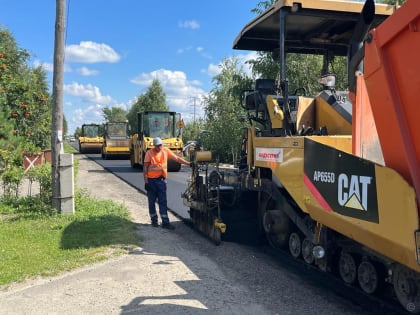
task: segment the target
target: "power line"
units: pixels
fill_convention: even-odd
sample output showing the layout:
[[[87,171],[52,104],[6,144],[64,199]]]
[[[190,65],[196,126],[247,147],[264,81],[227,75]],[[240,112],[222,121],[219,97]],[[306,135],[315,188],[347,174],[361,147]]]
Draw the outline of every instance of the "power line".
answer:
[[[196,111],[197,113],[196,109],[198,105],[202,105],[204,101],[205,100],[201,100],[201,102],[197,104],[197,100],[201,99],[199,98],[201,97],[194,96],[190,98],[193,100],[193,105],[192,103],[193,109],[193,121],[195,124],[196,118]]]

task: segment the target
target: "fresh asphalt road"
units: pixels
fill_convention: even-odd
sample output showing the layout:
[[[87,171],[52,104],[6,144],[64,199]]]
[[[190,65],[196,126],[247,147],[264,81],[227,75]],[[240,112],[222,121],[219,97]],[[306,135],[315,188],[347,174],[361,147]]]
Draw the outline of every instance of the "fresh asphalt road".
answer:
[[[191,168],[182,164],[182,169],[178,172],[169,172],[168,175],[167,195],[168,201],[168,208],[180,217],[184,219],[189,219],[188,208],[183,203],[181,195],[185,190],[187,186],[187,182],[191,175]],[[129,160],[120,158],[116,159],[110,159],[106,160],[102,159],[100,154],[85,154],[91,159],[99,164],[109,171],[134,187],[145,193],[143,174],[141,170],[137,168],[131,168]]]

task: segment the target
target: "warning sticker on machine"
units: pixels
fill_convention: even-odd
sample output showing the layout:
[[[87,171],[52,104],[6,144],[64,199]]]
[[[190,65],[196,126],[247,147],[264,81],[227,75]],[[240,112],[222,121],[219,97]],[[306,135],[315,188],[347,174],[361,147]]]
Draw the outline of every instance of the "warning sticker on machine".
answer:
[[[258,148],[257,146],[256,151],[256,160],[260,161],[273,162],[283,162],[283,149],[281,148]]]

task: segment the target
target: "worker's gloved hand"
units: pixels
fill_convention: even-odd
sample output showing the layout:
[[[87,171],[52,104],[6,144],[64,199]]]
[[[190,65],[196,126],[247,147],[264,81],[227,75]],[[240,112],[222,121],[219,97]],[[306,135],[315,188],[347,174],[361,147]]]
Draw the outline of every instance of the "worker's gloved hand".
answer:
[[[147,192],[150,188],[149,185],[149,183],[145,183],[145,186],[144,187]]]
[[[189,166],[192,167],[193,165],[192,161],[191,163],[190,161]]]

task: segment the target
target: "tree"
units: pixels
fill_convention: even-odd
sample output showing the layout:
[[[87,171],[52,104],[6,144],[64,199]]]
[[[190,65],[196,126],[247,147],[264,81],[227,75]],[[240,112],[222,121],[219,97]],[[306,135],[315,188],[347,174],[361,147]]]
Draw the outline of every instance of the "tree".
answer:
[[[185,145],[188,141],[198,140],[199,135],[200,131],[204,129],[205,127],[205,121],[203,118],[199,118],[194,121],[186,123],[182,134],[182,138]]]
[[[82,134],[82,130],[80,126],[78,126],[75,131],[74,134],[75,137],[77,138],[81,136]]]
[[[278,0],[263,0],[258,2],[256,7],[252,9],[251,8],[251,12],[256,13],[254,14],[259,15],[262,13],[276,2]]]
[[[220,162],[230,162],[235,161],[240,149],[241,139],[241,130],[243,125],[237,118],[245,114],[240,102],[242,90],[250,89],[252,84],[252,80],[246,76],[244,71],[236,57],[230,58],[225,58],[221,63],[221,72],[213,78],[214,87],[210,92],[206,99],[205,112],[207,118],[206,129],[211,135],[204,140],[203,144],[214,153]]]
[[[63,135],[67,135],[68,131],[68,123],[66,118],[64,114],[63,115]]]
[[[288,82],[289,93],[293,93],[300,88],[300,91],[305,90],[307,95],[314,95],[320,91],[321,87],[317,80],[322,74],[322,67],[323,63],[322,56],[316,55],[292,54],[287,54],[286,59],[286,75]],[[274,59],[271,53],[265,52],[258,52],[258,57],[247,62],[251,65],[252,72],[255,77],[264,78],[279,79],[280,68],[278,60]],[[346,89],[348,84],[347,80],[346,57],[334,57],[330,62],[328,71],[337,75],[337,82],[336,89],[341,90]],[[270,1],[261,1],[256,5],[258,6],[250,11],[258,14],[262,13],[273,4],[277,1],[273,0]]]
[[[289,81],[289,93],[293,93],[298,89],[303,87],[306,91],[307,95],[312,96],[320,92],[322,87],[318,82],[318,80],[322,74],[323,57],[319,55],[299,54],[288,54],[286,61],[287,68],[286,70],[286,74]],[[337,56],[333,58],[329,64],[328,72],[336,74],[336,90],[345,90],[348,85],[347,78],[346,57]]]
[[[112,122],[122,122],[127,120],[127,118],[128,112],[125,110],[119,107],[114,107],[110,108],[106,107],[103,110],[103,116],[105,120],[105,121]]]
[[[169,111],[169,107],[166,103],[166,95],[158,79],[154,79],[151,85],[145,93],[138,96],[136,101],[128,112],[127,117],[132,130],[135,132],[137,129],[137,113],[144,111]]]
[[[36,148],[39,150],[49,147],[51,142],[51,98],[49,94],[45,71],[40,67],[30,67],[27,63],[30,57],[29,53],[24,49],[18,47],[13,36],[8,30],[1,28],[0,31],[0,106],[3,112],[0,118],[1,131],[0,149],[7,150],[14,154],[18,163],[21,149],[28,147]]]
[[[395,5],[396,4],[402,5],[405,1],[406,0],[383,0],[380,2],[387,4]]]

